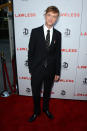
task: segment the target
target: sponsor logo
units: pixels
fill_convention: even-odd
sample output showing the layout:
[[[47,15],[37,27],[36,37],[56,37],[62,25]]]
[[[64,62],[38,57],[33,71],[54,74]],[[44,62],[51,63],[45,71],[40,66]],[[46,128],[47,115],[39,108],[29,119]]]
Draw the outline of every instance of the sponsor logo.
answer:
[[[73,95],[75,96],[87,96],[87,94],[79,93],[75,94]]]
[[[63,65],[64,68],[68,68],[68,63],[66,62],[64,62]]]
[[[17,51],[28,51],[28,48],[17,48]]]
[[[87,32],[81,32],[81,34],[79,35],[83,36],[87,36]]]
[[[71,34],[71,30],[67,28],[66,28],[64,33],[66,37],[67,36],[70,36]]]
[[[26,92],[29,93],[31,92],[31,89],[30,88],[26,88]]]
[[[66,95],[66,91],[65,90],[61,90],[61,95]]]
[[[75,13],[71,12],[73,13],[64,12],[66,13],[61,13],[60,16],[64,17],[68,17],[79,18],[80,17],[80,13],[78,12],[79,13],[73,12]]]
[[[87,85],[87,78],[84,78],[83,83],[85,85]]]
[[[61,49],[62,52],[77,52],[77,49]]]
[[[19,76],[19,79],[30,80],[31,80],[31,77],[24,76],[26,77],[22,76]]]
[[[77,66],[78,69],[87,69],[87,66]]]
[[[23,35],[25,35],[25,36],[29,34],[29,29],[25,28],[23,30]]]
[[[59,82],[67,82],[74,83],[74,80],[68,80],[70,79],[64,80],[66,79],[60,79]]]
[[[14,14],[14,15],[16,18],[21,17],[25,17],[23,18],[28,17],[35,17],[36,15],[36,13],[17,13],[19,14]]]

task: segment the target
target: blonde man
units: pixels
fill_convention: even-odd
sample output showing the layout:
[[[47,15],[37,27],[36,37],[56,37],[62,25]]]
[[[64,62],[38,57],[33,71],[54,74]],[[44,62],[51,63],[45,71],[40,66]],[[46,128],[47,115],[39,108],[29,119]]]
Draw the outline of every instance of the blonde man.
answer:
[[[35,120],[41,113],[40,102],[40,93],[42,85],[43,81],[44,83],[43,102],[43,111],[46,115],[48,118],[53,119],[54,117],[50,111],[49,110],[49,101],[51,93],[52,86],[54,81],[58,81],[60,77],[61,63],[61,32],[57,30],[54,28],[54,24],[57,22],[59,15],[59,9],[55,6],[49,6],[45,11],[44,18],[45,16],[45,23],[39,27],[32,29],[30,37],[28,55],[28,62],[29,72],[31,75],[31,85],[33,97],[34,105],[34,111],[33,115],[29,118],[29,122],[31,122]]]

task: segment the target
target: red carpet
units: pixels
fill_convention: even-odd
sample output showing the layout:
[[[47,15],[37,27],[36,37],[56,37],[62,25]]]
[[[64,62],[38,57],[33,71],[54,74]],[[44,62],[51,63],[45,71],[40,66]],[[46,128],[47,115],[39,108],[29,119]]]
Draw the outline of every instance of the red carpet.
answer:
[[[39,117],[32,123],[30,123],[27,121],[32,114],[33,112],[33,101],[31,96],[24,96],[16,95],[12,95],[7,98],[1,98],[0,96],[0,131],[37,131],[74,131],[87,131],[87,101],[73,100],[67,100],[51,98],[49,108],[50,106],[50,111],[51,111],[55,118],[54,120],[51,120],[45,116],[46,115],[42,112],[40,117]],[[41,97],[41,109],[42,111],[43,100]]]

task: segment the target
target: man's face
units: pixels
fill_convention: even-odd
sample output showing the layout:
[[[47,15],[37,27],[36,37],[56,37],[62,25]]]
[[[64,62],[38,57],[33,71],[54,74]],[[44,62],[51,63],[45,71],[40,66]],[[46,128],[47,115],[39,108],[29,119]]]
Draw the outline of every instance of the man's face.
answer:
[[[52,26],[56,21],[58,17],[58,13],[51,12],[47,12],[49,13],[45,14],[45,21],[47,25]]]

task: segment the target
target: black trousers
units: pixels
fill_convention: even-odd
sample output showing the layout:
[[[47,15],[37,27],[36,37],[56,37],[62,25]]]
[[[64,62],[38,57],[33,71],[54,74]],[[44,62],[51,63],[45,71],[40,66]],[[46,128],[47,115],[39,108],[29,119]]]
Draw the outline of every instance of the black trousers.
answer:
[[[40,102],[41,94],[42,84],[44,81],[44,85],[43,100],[43,109],[45,110],[49,109],[49,101],[50,97],[53,84],[54,80],[54,73],[50,73],[48,70],[49,67],[44,67],[44,64],[39,70],[38,67],[35,71],[35,72],[32,73],[31,80],[31,86],[33,99],[34,105],[34,113],[40,113],[41,111]]]

